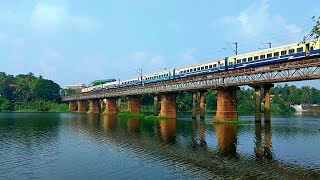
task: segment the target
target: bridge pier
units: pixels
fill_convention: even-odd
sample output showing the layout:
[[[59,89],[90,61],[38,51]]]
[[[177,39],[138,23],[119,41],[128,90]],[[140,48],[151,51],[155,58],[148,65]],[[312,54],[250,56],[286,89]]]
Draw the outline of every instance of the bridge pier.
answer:
[[[69,111],[76,111],[76,101],[70,101],[69,104]]]
[[[261,87],[256,86],[255,88],[254,86],[255,90],[255,121],[256,123],[261,122]]]
[[[128,99],[128,111],[131,113],[136,114],[140,114],[141,112],[140,97],[136,96],[129,96]]]
[[[87,110],[87,101],[85,100],[79,100],[78,103],[78,112],[86,112]]]
[[[204,119],[205,115],[205,91],[200,91],[200,119]]]
[[[89,100],[89,109],[88,113],[100,113],[100,104],[99,99],[95,99],[93,100]]]
[[[176,93],[168,93],[164,94],[161,94],[161,107],[160,116],[167,117],[171,119],[176,119],[177,117],[176,97]]]
[[[192,109],[192,118],[195,119],[197,118],[197,113],[198,99],[198,95],[197,97],[198,92],[194,91],[196,92],[192,92],[192,98],[193,102],[192,106],[193,104]]]
[[[271,105],[270,92],[270,88],[274,86],[273,84],[267,84],[269,85],[265,85],[264,88],[264,116],[265,122],[270,122],[271,120],[271,114],[270,116],[271,109]]]
[[[118,113],[117,102],[117,98],[106,98],[105,109],[103,113],[103,114],[112,115],[116,115]]]
[[[159,100],[158,96],[156,95],[154,95],[154,116],[158,116],[159,114],[158,108]]]
[[[238,120],[237,103],[237,98],[236,91],[239,90],[239,87],[229,87],[222,89],[218,90],[217,110],[216,116],[213,119],[213,121],[236,121]]]

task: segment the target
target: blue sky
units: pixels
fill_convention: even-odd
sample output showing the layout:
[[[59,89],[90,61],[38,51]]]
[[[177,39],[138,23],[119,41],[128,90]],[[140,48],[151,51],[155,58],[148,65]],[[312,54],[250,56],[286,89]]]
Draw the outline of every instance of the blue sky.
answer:
[[[198,1],[168,0],[110,0],[106,1],[50,0],[12,0],[1,2],[0,11],[0,70],[14,75],[21,73],[34,72],[35,76],[41,75],[58,83],[62,88],[69,84],[88,83],[96,79],[114,78],[126,79],[139,76],[136,69],[143,68],[143,74],[156,72],[171,68],[177,68],[223,57],[233,55],[233,52],[227,43],[239,42],[239,54],[265,48],[270,41],[273,46],[282,45],[300,41],[305,33],[309,32],[313,24],[310,17],[320,15],[320,3],[315,0],[305,0],[301,3],[294,1],[260,0],[244,0],[240,1],[232,0],[217,1],[207,0]],[[296,85],[311,85],[320,89],[320,80],[294,83]]]

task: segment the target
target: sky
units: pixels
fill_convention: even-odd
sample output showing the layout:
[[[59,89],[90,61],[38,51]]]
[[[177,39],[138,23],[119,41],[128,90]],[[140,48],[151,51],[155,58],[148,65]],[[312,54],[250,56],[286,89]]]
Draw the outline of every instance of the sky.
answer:
[[[309,33],[314,24],[311,17],[320,15],[320,3],[316,0],[304,0],[302,4],[295,1],[275,0],[227,0],[221,1],[203,0],[199,1],[171,0],[97,0],[93,1],[85,0],[12,0],[1,2],[0,11],[0,71],[15,75],[32,72],[37,76],[41,75],[56,82],[63,88],[70,84],[89,83],[93,80],[111,78],[123,80],[138,77],[140,67],[144,75],[170,69],[182,67],[234,55],[233,48],[233,43],[238,41],[238,54],[245,53],[265,48],[271,43],[273,47],[301,41],[304,35]],[[320,89],[320,80],[292,83],[298,86],[308,85]]]

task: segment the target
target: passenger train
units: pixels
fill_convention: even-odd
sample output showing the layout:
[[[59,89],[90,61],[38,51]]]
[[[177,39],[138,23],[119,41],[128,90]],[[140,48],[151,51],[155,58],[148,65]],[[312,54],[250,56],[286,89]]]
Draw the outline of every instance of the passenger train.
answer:
[[[148,75],[138,78],[127,80],[110,82],[103,84],[82,89],[83,93],[100,91],[114,88],[132,86],[142,84],[146,84],[181,78],[190,77],[200,75],[208,74],[213,72],[222,71],[227,71],[233,69],[249,67],[253,67],[271,64],[288,61],[308,56],[313,56],[320,55],[320,40],[303,43],[297,43],[273,48],[257,51],[239,55],[224,58],[192,66],[179,69],[174,69]]]

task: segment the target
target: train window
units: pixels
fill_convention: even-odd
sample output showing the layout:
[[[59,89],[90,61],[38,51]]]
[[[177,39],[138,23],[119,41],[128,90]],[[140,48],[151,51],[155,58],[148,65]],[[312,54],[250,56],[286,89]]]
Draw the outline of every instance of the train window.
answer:
[[[289,51],[289,55],[290,54],[294,53],[294,49],[290,49]]]
[[[217,64],[213,64],[213,67],[217,67]]]
[[[196,71],[196,68],[194,68],[194,71]]]
[[[200,67],[198,67],[197,70],[198,72],[200,69]]]
[[[205,67],[201,67],[201,70],[205,69],[203,68]]]
[[[212,68],[212,65],[209,65],[209,68]]]
[[[249,62],[253,60],[252,59],[254,58],[250,57],[248,59]]]
[[[241,59],[237,59],[236,63],[237,61],[237,63],[241,63]]]
[[[297,52],[303,52],[303,47],[299,47],[301,48],[297,48]]]
[[[219,65],[224,66],[224,63],[222,63]]]
[[[194,69],[190,69],[190,72],[194,71],[192,70]]]
[[[205,66],[205,69],[208,69],[208,66]]]
[[[184,70],[184,73],[186,73],[186,70]]]
[[[259,60],[259,56],[254,56],[254,60]]]
[[[267,54],[267,58],[271,58],[272,57],[272,53],[268,53],[270,54]]]
[[[229,62],[229,65],[233,65],[233,62]]]
[[[282,51],[281,50],[281,55],[286,55],[287,54],[286,50]]]
[[[314,48],[312,45],[310,49],[311,51],[315,49]]]
[[[243,58],[242,61],[243,62],[247,62],[247,58]]]
[[[274,52],[274,57],[278,57],[279,56],[279,52]]]
[[[260,55],[260,59],[265,59],[265,55]]]
[[[189,72],[189,69],[186,71]]]

